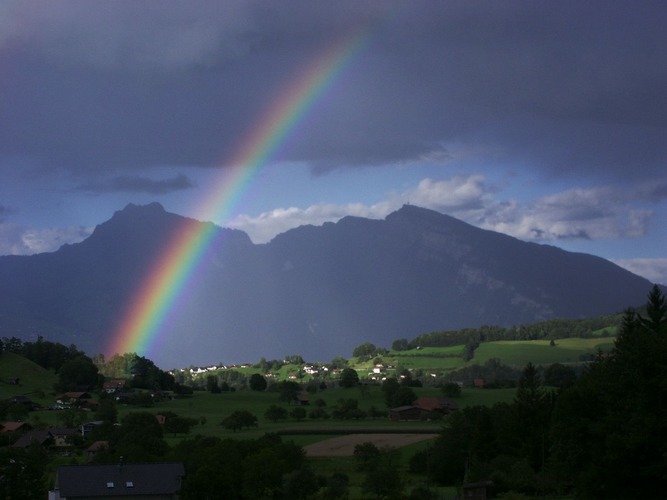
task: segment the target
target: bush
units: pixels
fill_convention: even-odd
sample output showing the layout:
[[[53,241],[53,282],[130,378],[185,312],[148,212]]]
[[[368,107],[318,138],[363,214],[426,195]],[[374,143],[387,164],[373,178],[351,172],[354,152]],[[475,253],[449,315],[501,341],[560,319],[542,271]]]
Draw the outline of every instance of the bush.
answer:
[[[444,396],[452,398],[459,397],[461,394],[461,387],[456,383],[450,382],[442,385],[442,391]]]

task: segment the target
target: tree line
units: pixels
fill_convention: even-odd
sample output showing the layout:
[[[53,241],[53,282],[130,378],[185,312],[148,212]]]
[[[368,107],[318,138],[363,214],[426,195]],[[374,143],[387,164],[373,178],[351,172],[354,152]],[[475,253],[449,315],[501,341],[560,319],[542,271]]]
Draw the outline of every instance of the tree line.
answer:
[[[449,347],[457,345],[474,345],[482,342],[522,340],[536,340],[566,338],[574,337],[579,338],[591,337],[595,331],[608,327],[615,328],[620,326],[622,321],[622,315],[608,315],[589,319],[554,319],[536,323],[509,327],[491,326],[485,325],[478,328],[470,328],[448,331],[439,331],[421,334],[410,341],[403,339],[395,340],[392,344],[392,350],[399,351],[413,349],[419,347]]]

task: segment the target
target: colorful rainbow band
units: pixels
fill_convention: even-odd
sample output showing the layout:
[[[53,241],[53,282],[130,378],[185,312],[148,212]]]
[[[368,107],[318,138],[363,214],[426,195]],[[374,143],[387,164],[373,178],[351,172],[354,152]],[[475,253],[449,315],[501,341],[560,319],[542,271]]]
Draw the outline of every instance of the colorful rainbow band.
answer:
[[[368,38],[366,30],[352,33],[330,48],[310,66],[280,95],[230,160],[225,162],[229,167],[224,168],[217,184],[210,192],[200,209],[196,211],[200,220],[224,220],[257,175],[302,122],[318,101],[333,87],[363,48]],[[106,356],[131,352],[145,356],[150,355],[168,318],[175,313],[178,300],[192,278],[216,231],[212,224],[184,224],[184,229],[173,238],[148,274],[124,315],[105,352]]]

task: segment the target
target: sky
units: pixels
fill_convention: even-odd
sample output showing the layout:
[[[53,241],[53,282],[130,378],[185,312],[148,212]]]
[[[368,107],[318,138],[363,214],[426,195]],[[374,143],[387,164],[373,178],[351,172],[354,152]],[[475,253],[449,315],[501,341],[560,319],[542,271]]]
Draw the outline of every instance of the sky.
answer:
[[[167,211],[246,231],[257,244],[293,227],[339,220],[347,214],[380,219],[407,203],[433,209],[481,227],[529,241],[601,256],[657,283],[667,284],[667,14],[667,1],[363,1],[168,1],[0,0],[0,255],[45,253],[85,239],[94,228],[128,204],[161,203]],[[335,47],[352,39],[358,40],[344,63],[289,130],[224,213],[201,213],[202,202],[239,159],[238,151],[302,75]]]

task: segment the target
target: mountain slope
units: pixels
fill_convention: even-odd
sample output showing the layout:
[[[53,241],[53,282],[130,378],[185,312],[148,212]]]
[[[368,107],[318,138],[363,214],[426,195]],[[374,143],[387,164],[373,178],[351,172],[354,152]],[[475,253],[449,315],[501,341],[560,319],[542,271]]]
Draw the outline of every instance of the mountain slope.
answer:
[[[567,252],[551,246],[528,243],[495,232],[482,230],[440,213],[406,205],[383,220],[349,217],[319,227],[304,226],[285,232],[264,245],[254,245],[244,232],[217,228],[194,284],[188,287],[165,326],[150,357],[165,367],[204,362],[256,360],[260,357],[274,358],[297,353],[308,359],[330,359],[337,355],[348,355],[355,346],[367,341],[388,347],[395,338],[410,338],[424,332],[493,324],[507,326],[558,317],[579,318],[617,312],[644,301],[651,283],[599,257]],[[130,205],[99,226],[84,243],[66,246],[54,253],[20,257],[0,257],[0,335],[28,338],[40,333],[51,340],[73,343],[91,353],[100,352],[114,333],[137,289],[170,240],[186,228],[203,223],[165,212],[159,204],[140,207]]]

